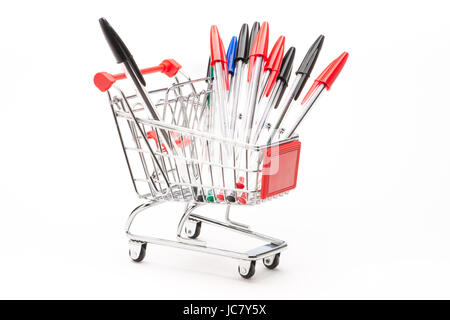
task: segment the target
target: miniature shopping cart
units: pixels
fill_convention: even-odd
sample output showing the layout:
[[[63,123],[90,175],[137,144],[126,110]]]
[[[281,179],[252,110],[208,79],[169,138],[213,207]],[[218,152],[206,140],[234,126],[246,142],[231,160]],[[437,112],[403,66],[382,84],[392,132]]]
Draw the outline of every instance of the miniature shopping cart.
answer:
[[[141,70],[142,74],[161,72],[172,78],[170,87],[147,92],[160,116],[160,121],[153,120],[139,96],[133,93],[127,93],[119,87],[116,81],[125,78],[125,74],[113,75],[104,72],[96,74],[94,81],[97,87],[107,94],[133,185],[138,197],[146,201],[131,212],[126,224],[126,231],[130,247],[129,254],[132,260],[139,262],[145,258],[147,243],[169,246],[239,259],[238,271],[243,278],[251,278],[255,272],[255,262],[261,259],[267,268],[272,269],[279,265],[280,252],[288,246],[284,241],[252,231],[249,226],[230,220],[230,210],[231,206],[252,206],[280,196],[296,187],[300,145],[297,136],[269,145],[251,145],[211,134],[212,116],[210,105],[213,98],[211,80],[207,78],[191,80],[180,70],[181,66],[175,60],[165,60],[156,67]],[[177,227],[175,241],[130,233],[130,229],[135,218],[141,212],[165,201],[185,202],[186,206]],[[264,245],[245,252],[239,252],[208,246],[207,242],[199,239],[202,223],[232,231],[264,241]],[[224,205],[226,217],[221,221],[193,213],[202,205]]]

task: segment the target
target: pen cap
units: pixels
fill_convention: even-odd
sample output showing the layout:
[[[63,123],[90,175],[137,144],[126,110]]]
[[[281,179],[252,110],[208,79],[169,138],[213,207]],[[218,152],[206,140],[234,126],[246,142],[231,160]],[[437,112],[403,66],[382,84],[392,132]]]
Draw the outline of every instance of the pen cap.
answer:
[[[228,67],[228,71],[230,74],[234,74],[235,64],[235,60],[237,45],[237,37],[233,36],[228,47],[227,54]]]
[[[227,58],[226,56],[224,47],[218,31],[217,26],[213,25],[211,28],[210,33],[211,58],[211,65],[214,66],[216,62],[227,63]]]
[[[311,74],[312,70],[314,67],[320,52],[324,40],[324,36],[320,35],[313,44],[312,44],[304,58],[301,64],[296,72],[296,75],[302,74],[303,75],[294,92],[294,99],[297,100]]]
[[[249,58],[248,77],[247,81],[250,81],[250,79],[257,56],[258,57],[262,57],[265,61],[267,58],[268,45],[269,37],[269,27],[267,22],[263,22],[260,29],[257,34],[253,42],[253,45],[250,52]]]
[[[316,80],[317,81],[326,85],[328,91],[331,87],[334,82],[339,75],[345,64],[347,60],[349,55],[347,52],[343,52],[340,56],[331,63],[319,76]]]
[[[346,62],[349,54],[347,52],[343,52],[340,56],[330,63],[324,70],[316,79],[314,83],[306,95],[302,102],[303,105],[321,84],[324,84],[328,91],[336,79],[338,77]]]
[[[325,37],[322,35],[320,35],[313,44],[312,44],[304,58],[301,64],[296,72],[297,75],[301,73],[306,75],[309,77],[316,62],[322,47],[324,40]]]
[[[118,64],[119,63],[128,62],[136,75],[141,84],[145,86],[146,84],[144,79],[133,57],[128,49],[122,40],[116,32],[105,18],[100,18],[99,21],[102,31],[109,46]]]
[[[266,86],[264,94],[268,97],[277,79],[278,75],[281,65],[283,57],[284,52],[285,36],[280,36],[271,51],[264,67],[264,71],[271,71]]]
[[[237,45],[235,61],[242,60],[245,64],[248,60],[249,54],[249,29],[247,24],[243,24],[240,31]]]
[[[253,42],[250,53],[249,57],[258,56],[263,56],[264,60],[268,59],[267,58],[268,47],[269,35],[269,26],[267,22],[263,22]]]
[[[264,67],[264,71],[271,70],[275,71],[279,71],[282,61],[284,52],[285,38],[284,36],[280,36],[277,40],[270,53],[267,59]]]
[[[281,80],[285,84],[287,84],[289,80],[290,75],[292,71],[293,66],[293,62],[295,57],[296,50],[295,47],[290,47],[284,56],[281,65],[280,71],[278,75],[277,80]]]
[[[227,91],[229,88],[227,60],[223,43],[218,31],[217,26],[213,25],[211,28],[210,36],[211,54],[211,66],[215,66],[216,62],[220,62],[222,69],[225,75],[225,79],[224,79]]]
[[[281,88],[280,93],[277,100],[275,104],[275,108],[277,108],[281,100],[288,85],[289,80],[292,72],[293,66],[293,62],[295,57],[295,53],[296,53],[295,47],[290,47],[292,48],[289,48],[285,55],[284,55],[279,74],[278,75],[277,80],[281,81]]]
[[[254,40],[256,37],[256,36],[260,29],[260,23],[258,22],[254,22],[250,35],[249,42],[249,52],[253,46]]]
[[[102,31],[111,50],[117,62],[117,63],[121,63],[127,60],[132,56],[128,49],[118,35],[105,18],[100,18],[99,21]]]

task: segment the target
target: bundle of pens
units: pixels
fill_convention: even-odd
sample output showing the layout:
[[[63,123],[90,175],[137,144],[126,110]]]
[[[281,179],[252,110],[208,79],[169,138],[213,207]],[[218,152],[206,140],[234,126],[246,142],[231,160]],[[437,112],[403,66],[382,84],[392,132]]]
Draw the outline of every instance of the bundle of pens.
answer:
[[[285,44],[285,36],[279,36],[268,55],[269,33],[269,26],[267,22],[259,23],[255,22],[250,33],[248,25],[243,23],[238,38],[233,35],[226,54],[217,26],[211,26],[210,36],[211,54],[209,59],[207,76],[212,78],[213,86],[211,112],[214,118],[212,127],[215,135],[231,138],[236,141],[252,145],[264,145],[269,146],[281,141],[286,141],[292,137],[307,113],[311,108],[325,89],[329,90],[342,69],[348,57],[348,53],[344,52],[327,67],[317,78],[301,102],[303,108],[299,110],[292,110],[287,117],[290,106],[298,100],[319,56],[325,38],[321,34],[309,49],[295,74],[295,79],[289,84],[295,53],[295,47],[290,47],[284,54]],[[233,161],[228,164],[249,170],[248,157],[239,154],[235,154]],[[247,173],[247,178],[237,177],[237,185],[243,187],[243,183],[249,180]],[[237,198],[241,203],[245,203],[246,192]],[[250,162],[258,162],[258,156],[250,158]],[[257,189],[261,182],[257,180]],[[288,94],[284,93],[289,86]],[[225,177],[225,181],[233,179]],[[229,199],[233,200],[234,194]]]
[[[212,26],[210,35],[211,49],[206,78],[192,80],[181,71],[181,65],[172,59],[164,60],[159,66],[140,70],[130,52],[113,28],[102,18],[99,23],[117,62],[125,68],[125,74],[112,75],[104,72],[96,74],[94,82],[101,91],[107,91],[135,188],[140,196],[146,198],[170,197],[178,201],[210,202],[232,204],[254,204],[295,188],[297,175],[300,147],[295,131],[323,91],[330,88],[346,62],[349,53],[344,52],[321,73],[301,102],[302,110],[290,110],[290,106],[298,100],[316,62],[324,40],[322,35],[314,42],[296,72],[295,79],[289,84],[296,50],[293,46],[284,53],[285,37],[279,37],[268,55],[269,33],[268,23],[255,23],[250,33],[247,23],[243,25],[238,38],[233,37],[226,53],[216,25]],[[171,87],[149,91],[143,74],[161,72],[176,80]],[[125,78],[131,80],[136,92],[127,96],[114,82]],[[137,152],[142,168],[139,173],[135,172],[129,160],[131,152]],[[120,123],[122,119],[128,127],[131,135],[130,142],[126,142]],[[146,189],[145,193],[138,191],[137,182],[142,182]],[[198,85],[207,85],[206,89],[198,90]],[[163,98],[155,99],[157,93],[163,93]],[[178,75],[184,76],[187,81],[180,81]],[[112,89],[117,90],[117,94],[110,93]]]
[[[308,112],[325,89],[329,89],[341,71],[348,57],[348,53],[344,52],[319,75],[310,89],[301,102],[302,110],[292,110],[292,116],[286,116],[291,105],[297,101],[313,69],[322,47],[325,38],[321,34],[312,45],[295,73],[296,77],[289,85],[295,54],[295,47],[290,47],[284,54],[285,44],[285,36],[279,36],[268,56],[269,32],[268,22],[259,23],[255,21],[249,36],[249,28],[247,24],[243,24],[238,39],[233,35],[226,54],[217,27],[212,25],[210,35],[211,49],[210,65],[214,72],[208,72],[208,76],[213,76],[215,102],[214,106],[215,110],[214,114],[220,114],[219,125],[214,127],[222,129],[215,133],[251,144],[269,144],[293,136],[296,130]],[[294,123],[289,123],[288,119],[296,119]],[[289,87],[288,94],[284,94]]]

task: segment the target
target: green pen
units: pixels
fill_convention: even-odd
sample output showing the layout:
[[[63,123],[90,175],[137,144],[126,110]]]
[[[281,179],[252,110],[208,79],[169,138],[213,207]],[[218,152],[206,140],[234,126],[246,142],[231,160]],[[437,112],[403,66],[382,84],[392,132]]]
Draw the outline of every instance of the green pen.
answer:
[[[211,95],[212,94],[208,93],[207,98],[207,106],[209,107],[208,114],[208,131],[210,131],[212,123],[211,105],[211,101],[210,99]],[[211,79],[211,83],[214,78],[214,75],[213,68],[211,65],[211,57],[209,57],[207,71],[207,77]],[[212,189],[209,189],[208,192],[206,199],[207,202],[214,203],[214,194]]]
[[[214,196],[213,191],[211,188],[208,192],[208,194],[207,199],[206,197],[207,202],[213,203],[215,202],[214,200]]]
[[[211,65],[211,57],[209,57],[208,63],[207,74],[207,78],[210,78],[211,80],[211,82],[214,78],[213,69]],[[210,93],[208,93],[207,98],[207,104],[209,108],[210,106]]]

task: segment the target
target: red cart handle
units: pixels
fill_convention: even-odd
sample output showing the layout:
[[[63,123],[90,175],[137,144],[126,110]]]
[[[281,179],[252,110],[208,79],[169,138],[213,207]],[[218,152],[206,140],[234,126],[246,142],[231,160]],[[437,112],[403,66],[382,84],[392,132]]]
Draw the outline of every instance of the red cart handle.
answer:
[[[148,74],[160,72],[165,74],[169,77],[172,77],[176,75],[181,67],[179,63],[172,59],[166,59],[161,62],[158,66],[142,69],[141,72],[143,74]],[[94,77],[94,83],[100,91],[104,92],[110,89],[113,84],[118,80],[126,79],[126,75],[124,73],[113,75],[109,73],[105,72],[98,72]]]

